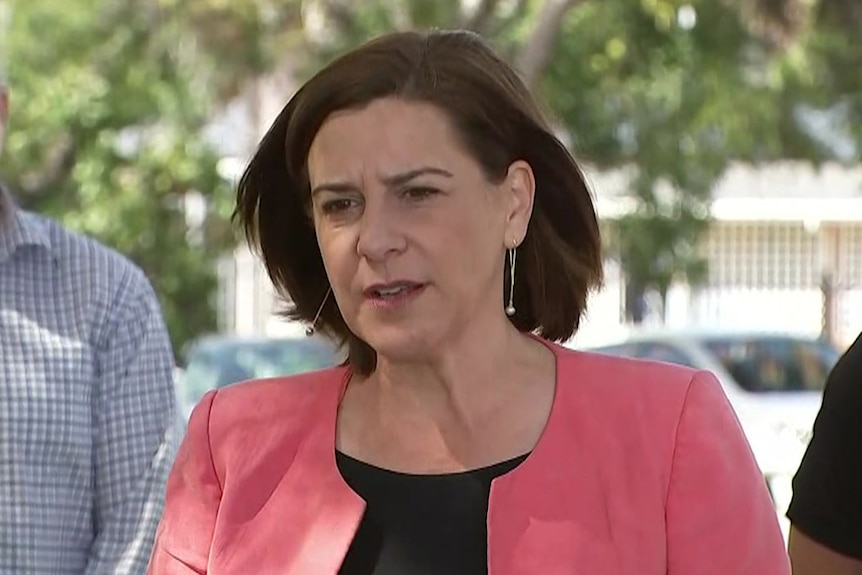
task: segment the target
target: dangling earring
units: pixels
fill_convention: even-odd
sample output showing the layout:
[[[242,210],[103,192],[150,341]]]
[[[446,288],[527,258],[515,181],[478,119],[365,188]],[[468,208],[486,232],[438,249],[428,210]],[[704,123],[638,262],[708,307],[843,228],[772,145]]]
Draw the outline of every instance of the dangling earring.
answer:
[[[327,291],[321,304],[315,315],[314,319],[310,325],[306,327],[305,332],[306,336],[313,336],[316,330],[316,325],[331,292],[331,285],[327,290]]]
[[[516,312],[516,309],[514,305],[515,272],[517,248],[516,244],[513,242],[513,247],[508,250],[510,285],[508,301],[508,304],[505,310],[506,315],[510,317],[514,316]]]

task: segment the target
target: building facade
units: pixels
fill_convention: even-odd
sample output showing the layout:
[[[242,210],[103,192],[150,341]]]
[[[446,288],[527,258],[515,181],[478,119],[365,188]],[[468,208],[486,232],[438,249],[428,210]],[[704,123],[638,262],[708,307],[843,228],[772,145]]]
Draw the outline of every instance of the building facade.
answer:
[[[700,248],[709,265],[709,278],[703,286],[674,285],[669,294],[663,320],[672,327],[702,327],[736,329],[769,329],[808,333],[825,332],[840,345],[846,345],[862,331],[862,170],[831,165],[816,169],[803,163],[782,163],[755,168],[742,165],[732,166],[715,188],[711,212],[713,222]],[[585,337],[601,336],[624,327],[620,313],[612,322],[612,311],[622,308],[623,280],[615,266],[609,266],[605,289],[594,297],[601,313],[589,315],[583,330]],[[618,175],[596,175],[593,179],[599,213],[606,218],[618,217],[632,207]]]

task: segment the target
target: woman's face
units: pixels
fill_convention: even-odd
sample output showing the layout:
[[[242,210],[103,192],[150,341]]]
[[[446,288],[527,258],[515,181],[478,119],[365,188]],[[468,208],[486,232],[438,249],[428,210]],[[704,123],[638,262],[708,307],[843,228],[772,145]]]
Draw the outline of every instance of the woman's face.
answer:
[[[465,336],[506,325],[503,298],[503,273],[506,248],[523,241],[530,215],[535,185],[530,165],[520,161],[513,163],[503,181],[495,184],[486,178],[479,164],[463,149],[446,115],[432,105],[388,98],[372,102],[366,108],[335,113],[323,125],[312,143],[308,159],[314,222],[322,256],[340,311],[351,330],[375,349],[381,357],[399,361],[416,361],[456,343]]]

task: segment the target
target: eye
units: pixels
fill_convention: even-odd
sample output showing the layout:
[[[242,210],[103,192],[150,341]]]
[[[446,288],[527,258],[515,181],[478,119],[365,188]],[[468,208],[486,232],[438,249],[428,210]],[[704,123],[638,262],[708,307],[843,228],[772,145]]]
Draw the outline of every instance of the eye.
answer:
[[[438,190],[427,187],[412,187],[402,190],[402,196],[409,200],[416,201],[420,201],[428,198],[438,193]]]
[[[348,210],[354,207],[358,203],[354,200],[346,198],[340,198],[338,199],[334,199],[324,202],[321,207],[324,214],[334,214]]]

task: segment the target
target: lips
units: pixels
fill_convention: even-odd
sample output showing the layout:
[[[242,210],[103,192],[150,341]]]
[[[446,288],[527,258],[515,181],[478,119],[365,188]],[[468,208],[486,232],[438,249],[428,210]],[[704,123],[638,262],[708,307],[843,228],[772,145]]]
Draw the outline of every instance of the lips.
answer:
[[[410,281],[399,281],[383,284],[375,284],[364,290],[363,293],[367,298],[380,299],[387,299],[394,298],[408,294],[422,288],[424,284]]]

